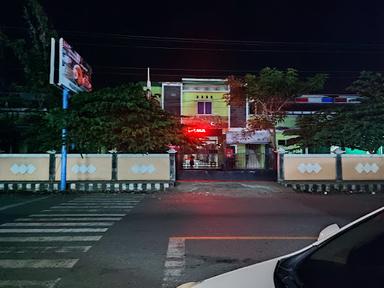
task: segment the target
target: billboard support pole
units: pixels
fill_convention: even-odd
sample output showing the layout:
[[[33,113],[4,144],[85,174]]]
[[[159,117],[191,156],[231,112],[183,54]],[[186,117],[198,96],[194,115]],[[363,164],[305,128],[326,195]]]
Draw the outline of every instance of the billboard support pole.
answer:
[[[61,160],[61,172],[60,191],[65,193],[66,189],[67,167],[67,129],[63,127],[62,132],[62,139]],[[64,111],[68,109],[69,95],[69,90],[66,88],[64,88],[63,91],[62,107]]]

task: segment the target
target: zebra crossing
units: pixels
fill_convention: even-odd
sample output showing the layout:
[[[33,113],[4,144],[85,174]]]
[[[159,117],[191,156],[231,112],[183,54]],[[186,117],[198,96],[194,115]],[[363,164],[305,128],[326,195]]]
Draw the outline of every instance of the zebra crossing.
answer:
[[[136,195],[128,194],[116,195],[97,194],[82,196],[51,207],[38,213],[16,219],[12,222],[0,224],[0,288],[16,287],[21,288],[54,288],[60,283],[63,269],[67,270],[73,268],[81,258],[81,255],[88,252],[96,242],[101,240],[103,236],[114,224],[122,219],[143,199],[144,195]],[[37,273],[23,273],[31,270]]]

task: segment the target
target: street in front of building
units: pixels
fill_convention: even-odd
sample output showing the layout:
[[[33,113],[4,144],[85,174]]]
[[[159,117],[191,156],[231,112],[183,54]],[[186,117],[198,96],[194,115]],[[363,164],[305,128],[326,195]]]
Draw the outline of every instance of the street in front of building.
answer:
[[[171,191],[152,194],[105,194],[101,193],[81,194],[27,196],[7,194],[1,196],[0,257],[0,287],[135,287],[139,288],[156,287],[175,287],[184,282],[201,280],[222,273],[294,251],[314,241],[322,228],[331,223],[343,225],[364,214],[384,205],[384,195],[359,194],[317,195],[293,192],[274,183],[262,182],[182,182]]]

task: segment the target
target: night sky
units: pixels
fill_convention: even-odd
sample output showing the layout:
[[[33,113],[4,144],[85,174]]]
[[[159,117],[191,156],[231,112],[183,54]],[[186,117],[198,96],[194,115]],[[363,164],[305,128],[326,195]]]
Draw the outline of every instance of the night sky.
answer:
[[[224,77],[230,74],[241,75],[248,73],[255,73],[265,66],[284,68],[297,68],[304,77],[317,72],[328,73],[330,78],[324,92],[331,93],[345,93],[344,89],[353,81],[362,70],[384,71],[384,1],[204,1],[75,1],[71,0],[61,1],[46,0],[41,2],[53,26],[87,61],[93,67],[95,88],[133,81],[146,80],[146,67],[151,67],[152,81],[180,81],[182,77]],[[0,9],[0,24],[5,32],[10,35],[19,33],[16,27],[26,27],[21,17],[23,0],[11,1],[1,0]]]

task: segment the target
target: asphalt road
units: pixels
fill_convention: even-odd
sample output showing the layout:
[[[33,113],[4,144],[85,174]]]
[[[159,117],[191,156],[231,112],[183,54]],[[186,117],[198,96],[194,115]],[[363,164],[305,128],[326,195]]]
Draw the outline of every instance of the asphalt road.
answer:
[[[99,194],[20,196],[7,194],[0,197],[0,287],[56,287],[60,288],[133,287],[137,288],[174,287],[183,282],[201,280],[240,267],[255,263],[296,250],[312,242],[322,228],[331,223],[343,225],[364,214],[384,205],[384,195],[321,195],[299,194],[268,183],[183,183],[171,192],[145,195],[135,194]]]

